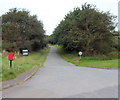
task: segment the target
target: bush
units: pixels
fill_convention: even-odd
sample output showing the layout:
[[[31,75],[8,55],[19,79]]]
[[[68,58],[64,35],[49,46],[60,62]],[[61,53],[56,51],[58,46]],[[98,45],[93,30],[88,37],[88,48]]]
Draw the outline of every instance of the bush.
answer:
[[[120,53],[118,52],[110,52],[112,53],[107,53],[109,54],[98,56],[101,58],[99,59],[106,60],[118,59],[118,56],[120,56]]]

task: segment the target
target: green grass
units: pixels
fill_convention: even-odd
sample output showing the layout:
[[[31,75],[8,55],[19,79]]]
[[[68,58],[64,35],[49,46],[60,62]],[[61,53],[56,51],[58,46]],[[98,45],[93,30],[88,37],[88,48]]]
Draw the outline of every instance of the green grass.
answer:
[[[89,67],[102,68],[118,68],[118,58],[116,57],[118,57],[116,53],[117,52],[113,52],[107,55],[102,55],[90,57],[82,57],[80,60],[80,58],[76,52],[70,53],[65,53],[63,49],[59,46],[55,46],[57,47],[60,54],[63,59],[71,63],[72,63],[77,66]]]
[[[9,61],[8,62],[7,57],[2,57],[2,72],[0,72],[0,79],[1,77],[3,82],[4,81],[9,80],[14,78],[21,73],[22,73],[30,69],[34,66],[36,65],[40,67],[42,67],[46,58],[47,54],[49,50],[49,48],[44,48],[44,49],[38,52],[29,53],[31,54],[27,56],[21,56],[23,55],[19,56],[18,55],[14,56],[16,57],[14,61],[13,60],[13,65],[11,69],[10,70]]]

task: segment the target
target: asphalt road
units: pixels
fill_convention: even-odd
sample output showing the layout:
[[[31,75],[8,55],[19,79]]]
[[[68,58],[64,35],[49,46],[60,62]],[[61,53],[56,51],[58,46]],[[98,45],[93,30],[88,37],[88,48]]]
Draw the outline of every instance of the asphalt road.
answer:
[[[8,89],[3,90],[3,95],[2,93],[3,98],[117,98],[118,96],[118,71],[116,70],[111,70],[92,68],[82,67],[78,67],[63,60],[59,55],[56,47],[51,47],[51,49],[49,53],[43,68],[40,68],[39,70],[32,78],[25,82],[19,85],[12,87]]]

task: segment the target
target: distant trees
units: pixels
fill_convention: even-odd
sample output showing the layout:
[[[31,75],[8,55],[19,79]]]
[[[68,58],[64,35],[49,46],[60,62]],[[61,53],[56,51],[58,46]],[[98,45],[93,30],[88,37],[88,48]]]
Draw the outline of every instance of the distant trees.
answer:
[[[2,32],[3,30],[2,34],[3,38],[2,37],[3,45],[3,49],[10,51],[24,49],[26,48],[30,50],[30,51],[34,51],[38,50],[42,48],[46,45],[44,39],[44,32],[46,31],[44,31],[42,22],[37,20],[37,16],[35,15],[30,15],[29,11],[27,11],[23,9],[24,10],[19,10],[15,8],[11,9],[6,14],[2,15]]]
[[[55,43],[57,43],[63,46],[64,49],[70,52],[75,50],[77,51],[81,50],[82,51],[87,55],[95,53],[105,53],[110,52],[113,48],[114,41],[114,37],[113,37],[112,33],[115,28],[115,26],[114,21],[116,17],[111,15],[109,12],[106,13],[98,11],[94,5],[87,4],[85,3],[80,10],[80,8],[75,8],[74,11],[69,12],[65,17],[55,29],[52,35],[51,34],[51,38],[53,38],[52,42]]]

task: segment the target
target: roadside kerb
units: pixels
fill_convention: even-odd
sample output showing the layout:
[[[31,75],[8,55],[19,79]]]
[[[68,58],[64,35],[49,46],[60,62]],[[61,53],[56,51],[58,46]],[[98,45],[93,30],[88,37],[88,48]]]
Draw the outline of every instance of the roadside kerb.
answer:
[[[33,68],[19,75],[14,79],[2,82],[1,81],[2,85],[1,87],[0,85],[0,91],[3,89],[8,89],[6,88],[12,87],[16,85],[18,85],[26,81],[30,78],[36,73],[39,68],[38,66],[34,66]]]

